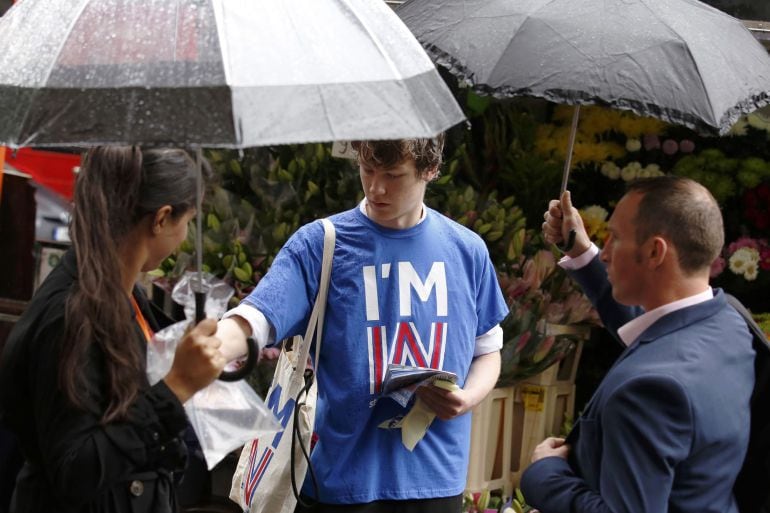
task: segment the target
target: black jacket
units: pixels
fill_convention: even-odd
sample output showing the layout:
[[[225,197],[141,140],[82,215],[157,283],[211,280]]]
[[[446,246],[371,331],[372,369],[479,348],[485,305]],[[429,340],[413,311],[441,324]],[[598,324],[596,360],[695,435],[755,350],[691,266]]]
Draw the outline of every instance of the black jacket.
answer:
[[[174,473],[182,471],[186,458],[186,449],[181,437],[187,421],[182,405],[162,381],[150,387],[143,372],[136,377],[141,381],[140,395],[131,407],[128,420],[102,425],[99,411],[91,413],[72,408],[58,386],[58,342],[63,334],[65,301],[72,285],[77,279],[74,251],[70,250],[41,286],[9,336],[0,361],[0,414],[2,421],[17,434],[26,461],[17,481],[11,508],[11,513],[130,512],[167,512],[176,510],[174,495]],[[96,391],[95,404],[103,404],[106,379],[102,352],[94,347],[82,369],[91,390]],[[136,288],[135,296],[145,317],[155,330],[158,326],[143,295]],[[144,352],[147,344],[138,325],[135,338],[124,342],[139,344]]]

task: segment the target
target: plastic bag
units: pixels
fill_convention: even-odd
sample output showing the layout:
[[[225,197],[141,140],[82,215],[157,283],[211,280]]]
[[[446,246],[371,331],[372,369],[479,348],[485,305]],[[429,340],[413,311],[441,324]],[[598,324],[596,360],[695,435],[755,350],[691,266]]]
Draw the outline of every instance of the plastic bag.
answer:
[[[201,446],[209,471],[230,452],[255,438],[269,435],[279,431],[282,427],[273,413],[245,380],[230,382],[216,381],[199,391],[183,405]],[[172,290],[172,298],[183,306],[187,319],[172,325],[156,333],[148,347],[147,356],[147,375],[151,384],[155,384],[167,374],[171,367],[178,342],[182,339],[186,331],[193,325],[195,307],[193,284],[197,282],[197,273],[187,272]],[[207,317],[219,318],[223,314],[234,291],[230,286],[207,273],[203,274],[203,286],[207,293],[205,308]]]

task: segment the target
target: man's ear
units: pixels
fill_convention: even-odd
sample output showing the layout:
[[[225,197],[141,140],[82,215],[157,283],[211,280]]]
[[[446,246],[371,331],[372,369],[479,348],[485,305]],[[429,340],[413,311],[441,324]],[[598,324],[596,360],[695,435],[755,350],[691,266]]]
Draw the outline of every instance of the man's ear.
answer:
[[[171,215],[173,211],[172,207],[169,205],[164,205],[156,211],[153,219],[152,228],[153,233],[156,234],[160,233],[161,231],[171,219]]]
[[[663,263],[669,253],[670,249],[671,249],[667,241],[663,237],[655,236],[650,238],[647,242],[648,246],[646,249],[649,263],[651,268],[657,268]]]
[[[432,168],[427,170],[423,173],[422,177],[426,182],[430,182],[435,179],[439,172],[439,166],[435,166]]]

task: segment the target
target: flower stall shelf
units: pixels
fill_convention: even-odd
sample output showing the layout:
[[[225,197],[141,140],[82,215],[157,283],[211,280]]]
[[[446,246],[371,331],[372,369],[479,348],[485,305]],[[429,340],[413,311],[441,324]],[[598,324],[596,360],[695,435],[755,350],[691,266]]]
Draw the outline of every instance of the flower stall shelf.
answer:
[[[514,430],[514,399],[515,391],[513,386],[493,389],[484,401],[475,407],[472,414],[471,443],[467,482],[466,489],[476,493],[485,490],[502,490],[503,496],[509,496],[513,489],[510,470],[513,440],[511,435]]]
[[[553,324],[539,321],[529,339],[539,338],[538,346],[546,347],[542,354],[548,354],[550,365],[536,374],[531,374],[516,383],[496,388],[472,412],[471,442],[467,486],[467,490],[476,491],[486,489],[501,490],[507,496],[517,484],[521,473],[528,463],[534,446],[548,436],[561,433],[563,426],[571,420],[574,414],[575,387],[574,382],[583,344],[590,334],[590,325],[565,325]]]
[[[575,379],[583,345],[590,335],[590,325],[565,325],[546,323],[543,329],[544,334],[555,339],[554,343],[567,344],[569,349],[564,357],[543,372],[525,379],[514,387],[514,428],[511,447],[511,479],[514,486],[518,486],[521,475],[530,462],[531,455],[536,445],[549,436],[565,434],[566,428],[574,417],[575,395]]]
[[[514,428],[511,447],[511,474],[510,478],[514,486],[518,486],[522,474],[528,465],[534,448],[547,437],[564,435],[565,425],[569,425],[574,416],[575,388],[574,384],[566,383],[561,383],[554,385],[538,385],[524,382],[514,387]]]

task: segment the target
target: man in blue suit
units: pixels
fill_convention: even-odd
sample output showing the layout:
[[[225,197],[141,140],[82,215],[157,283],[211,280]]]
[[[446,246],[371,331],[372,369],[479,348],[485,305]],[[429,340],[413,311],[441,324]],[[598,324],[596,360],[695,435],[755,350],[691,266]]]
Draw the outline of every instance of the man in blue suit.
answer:
[[[550,202],[542,228],[548,242],[561,243],[570,229],[576,230],[576,242],[561,263],[582,287],[599,312],[606,327],[627,347],[597,389],[567,439],[549,438],[536,447],[531,464],[522,476],[521,488],[529,503],[544,513],[610,512],[615,513],[737,513],[732,487],[747,450],[749,430],[749,402],[754,382],[754,353],[749,332],[743,319],[726,301],[723,291],[709,287],[709,269],[724,244],[722,217],[717,203],[706,189],[692,180],[674,177],[660,177],[632,183],[609,220],[609,237],[601,251],[591,244],[576,209],[572,207],[569,192]]]

